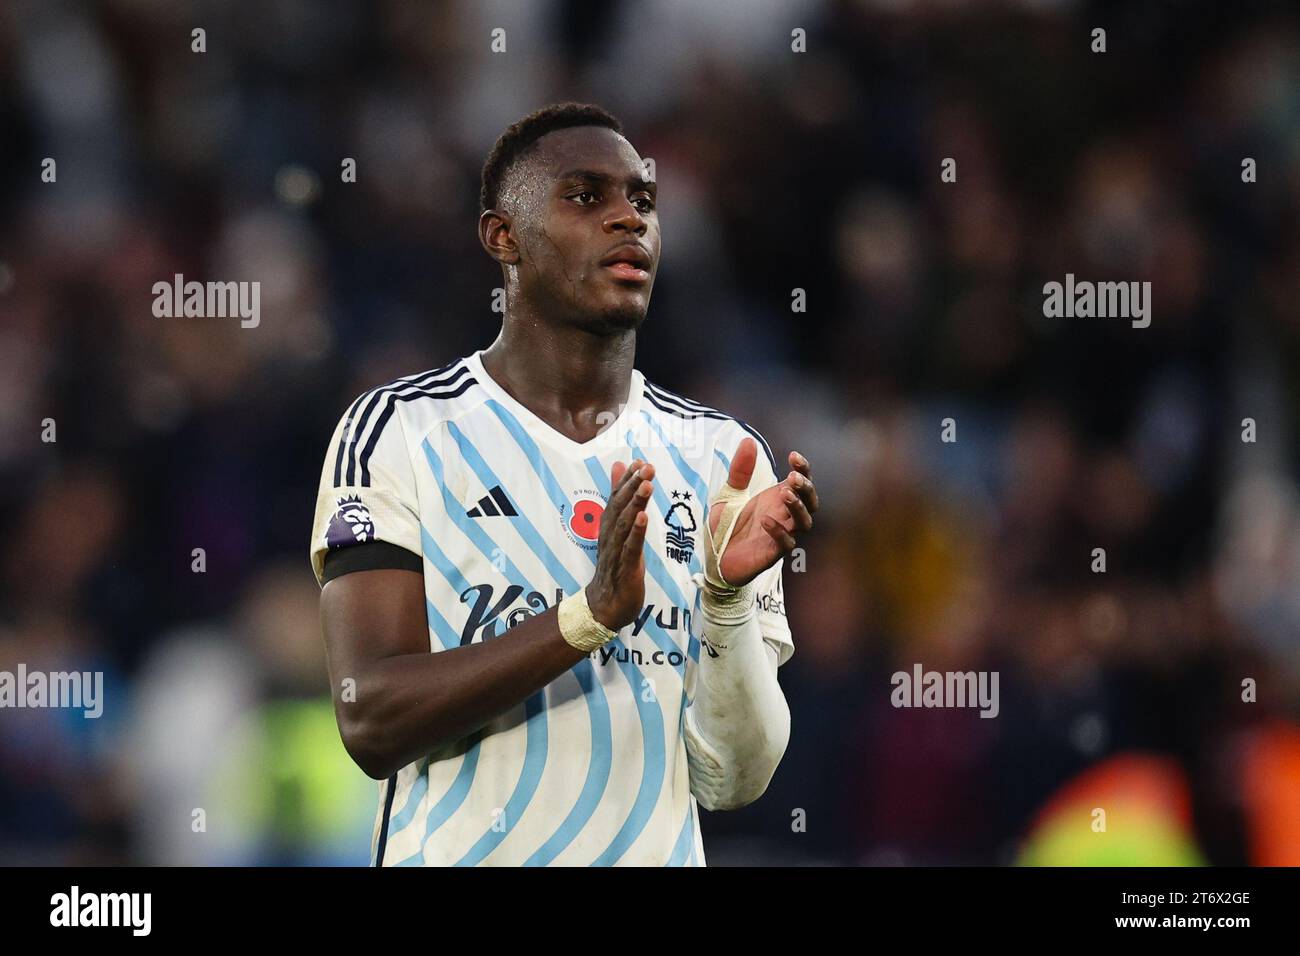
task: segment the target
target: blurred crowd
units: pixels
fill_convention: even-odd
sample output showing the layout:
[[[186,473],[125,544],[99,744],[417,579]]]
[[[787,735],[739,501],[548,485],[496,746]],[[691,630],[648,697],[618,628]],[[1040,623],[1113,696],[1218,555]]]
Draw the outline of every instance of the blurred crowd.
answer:
[[[60,710],[0,711],[0,863],[365,863],[377,789],[342,752],[330,707],[307,544],[324,446],[345,405],[363,389],[487,346],[500,325],[490,303],[500,273],[476,241],[478,172],[506,125],[548,101],[592,101],[618,114],[640,154],[656,160],[665,250],[637,360],[648,378],[755,424],[779,456],[795,446],[812,461],[823,504],[802,571],[785,573],[795,655],[780,673],[793,716],[792,744],[765,797],[744,810],[702,815],[710,863],[1300,864],[1300,278],[1300,18],[1285,5],[789,0],[479,2],[15,0],[0,7],[0,482],[12,507],[0,545],[0,669],[102,670],[108,703],[98,721]],[[261,323],[153,316],[151,287],[174,276],[261,282]],[[1116,319],[1043,317],[1042,285],[1066,277],[1152,282],[1151,327]],[[892,707],[890,674],[924,669],[1000,673],[1000,713]],[[1107,838],[1093,838],[1093,808],[1109,807]],[[807,52],[791,51],[793,29],[806,30]],[[356,183],[341,182],[344,159],[356,159]]]

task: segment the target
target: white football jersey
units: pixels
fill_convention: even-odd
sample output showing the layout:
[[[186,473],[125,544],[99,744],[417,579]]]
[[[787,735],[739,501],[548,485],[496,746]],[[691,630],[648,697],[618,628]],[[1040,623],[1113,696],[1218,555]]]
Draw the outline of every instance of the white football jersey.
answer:
[[[365,393],[352,404],[335,430],[323,468],[311,541],[311,562],[320,582],[328,552],[384,541],[418,557],[424,581],[431,652],[501,637],[509,629],[588,584],[595,568],[597,533],[614,461],[648,460],[657,468],[645,544],[646,602],[637,618],[611,641],[527,700],[472,735],[410,764],[382,783],[371,858],[376,865],[704,865],[697,807],[690,788],[683,720],[694,694],[701,619],[696,585],[707,502],[727,477],[731,457],[746,434],[756,438],[760,450],[751,489],[755,494],[777,482],[771,451],[755,430],[736,419],[655,386],[634,369],[627,403],[599,436],[580,444],[557,432],[509,395],[484,371],[480,351],[443,368],[407,377]],[[760,630],[784,663],[793,652],[778,563],[757,579]]]

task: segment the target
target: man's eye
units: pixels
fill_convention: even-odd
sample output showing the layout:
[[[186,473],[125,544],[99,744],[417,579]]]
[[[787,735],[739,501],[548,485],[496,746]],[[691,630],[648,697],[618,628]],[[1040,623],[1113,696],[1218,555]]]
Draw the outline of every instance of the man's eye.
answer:
[[[642,196],[633,201],[642,204],[639,208],[646,212],[653,211],[655,207],[655,203],[654,200],[647,196]]]
[[[595,199],[596,195],[593,191],[585,190],[569,198],[581,200],[581,197],[587,196]],[[586,205],[590,203],[580,202],[580,204]]]

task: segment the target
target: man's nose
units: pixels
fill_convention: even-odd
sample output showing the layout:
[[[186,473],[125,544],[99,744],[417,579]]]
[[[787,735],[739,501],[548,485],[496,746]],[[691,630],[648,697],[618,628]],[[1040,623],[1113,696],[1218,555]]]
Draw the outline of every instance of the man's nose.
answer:
[[[611,231],[625,230],[640,234],[645,232],[646,228],[645,219],[632,203],[624,197],[615,207],[606,221],[606,230]]]

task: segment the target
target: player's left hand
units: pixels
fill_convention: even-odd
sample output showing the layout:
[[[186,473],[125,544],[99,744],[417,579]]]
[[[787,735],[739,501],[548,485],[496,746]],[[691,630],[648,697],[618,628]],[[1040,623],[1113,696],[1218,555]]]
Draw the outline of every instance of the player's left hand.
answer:
[[[750,499],[737,518],[735,528],[720,561],[721,574],[728,584],[737,587],[747,584],[796,547],[795,533],[809,530],[819,505],[817,492],[811,477],[811,464],[798,452],[793,451],[787,456],[792,470],[783,480]],[[758,446],[754,439],[748,437],[742,440],[731,460],[727,484],[740,491],[749,487],[757,460]],[[716,531],[720,514],[711,509],[709,520],[710,532]]]

